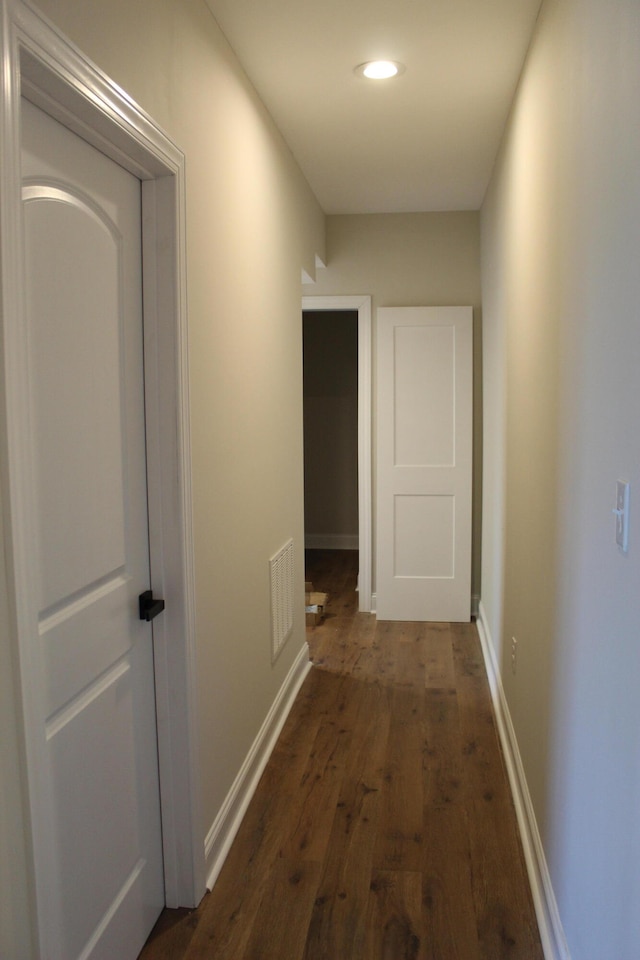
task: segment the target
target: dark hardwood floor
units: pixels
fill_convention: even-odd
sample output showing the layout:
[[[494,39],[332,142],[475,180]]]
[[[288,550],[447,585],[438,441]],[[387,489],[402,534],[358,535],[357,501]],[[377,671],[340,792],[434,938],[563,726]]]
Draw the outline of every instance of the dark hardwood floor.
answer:
[[[309,551],[306,577],[330,596],[325,623],[307,631],[313,667],[300,691],[215,887],[195,911],[164,911],[140,960],[500,960],[544,960],[497,734],[475,625],[376,622],[375,617],[357,613],[357,552]]]

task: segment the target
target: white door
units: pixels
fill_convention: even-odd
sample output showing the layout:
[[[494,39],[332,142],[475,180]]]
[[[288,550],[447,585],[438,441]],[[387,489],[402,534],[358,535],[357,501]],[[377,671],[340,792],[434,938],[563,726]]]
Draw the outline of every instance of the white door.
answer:
[[[377,617],[386,620],[444,621],[470,621],[472,446],[472,307],[466,307],[379,308],[377,318]]]
[[[142,327],[140,181],[33,105],[23,100],[23,204],[25,235],[26,303],[29,343],[31,494],[33,501],[33,615],[40,693],[42,789],[36,800],[44,838],[39,857],[47,895],[41,922],[46,960],[128,960],[137,956],[164,903],[151,624],[139,619],[138,596],[150,586],[147,516]]]

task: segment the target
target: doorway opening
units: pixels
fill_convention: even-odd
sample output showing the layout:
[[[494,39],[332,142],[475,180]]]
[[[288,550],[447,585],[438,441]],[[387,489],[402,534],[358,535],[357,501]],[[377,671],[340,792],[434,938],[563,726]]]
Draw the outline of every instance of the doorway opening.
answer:
[[[358,343],[357,310],[344,311],[303,311],[303,369],[305,580],[313,584],[313,590],[328,594],[332,609],[336,602],[342,604],[341,590],[348,563],[352,588],[356,588],[358,568]],[[352,589],[350,607],[357,611],[357,594]]]
[[[307,354],[311,352],[310,346],[322,340],[322,313],[327,314],[326,329],[332,331],[331,342],[323,347],[323,366],[332,366],[332,388],[319,390],[312,384],[324,375],[321,369],[310,374],[306,388],[320,395],[305,412],[305,419],[319,423],[331,407],[335,430],[342,434],[337,444],[341,447],[338,458],[331,457],[333,464],[339,463],[341,475],[330,479],[330,498],[323,496],[320,501],[332,500],[331,512],[322,522],[324,529],[309,529],[314,522],[320,522],[316,504],[310,499],[309,511],[305,517],[305,530],[310,542],[327,548],[358,549],[358,604],[361,612],[372,612],[372,518],[371,495],[372,472],[371,455],[371,298],[367,296],[327,296],[323,297],[304,297],[302,301],[303,315],[313,313],[315,319],[307,325],[315,328],[307,347]],[[335,357],[335,363],[330,363],[332,348],[334,353],[342,349],[355,361],[356,371],[345,356]],[[311,445],[304,459],[321,459],[321,453]],[[351,457],[348,436],[357,440],[357,457]],[[308,476],[309,489],[305,491],[305,503],[318,483]],[[351,482],[357,473],[357,511],[355,485]],[[338,331],[340,322],[352,330]],[[324,437],[324,450],[331,439],[331,435]],[[332,530],[324,525],[330,523],[340,525]],[[335,426],[337,416],[341,425]],[[305,451],[308,445],[305,437]]]

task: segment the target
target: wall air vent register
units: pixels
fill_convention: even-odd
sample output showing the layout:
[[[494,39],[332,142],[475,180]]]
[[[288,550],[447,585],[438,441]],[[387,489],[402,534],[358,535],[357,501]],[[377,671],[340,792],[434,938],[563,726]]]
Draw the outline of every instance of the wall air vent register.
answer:
[[[293,626],[294,594],[294,543],[292,538],[270,559],[271,608],[272,618],[272,661],[275,661],[280,651],[292,632]]]

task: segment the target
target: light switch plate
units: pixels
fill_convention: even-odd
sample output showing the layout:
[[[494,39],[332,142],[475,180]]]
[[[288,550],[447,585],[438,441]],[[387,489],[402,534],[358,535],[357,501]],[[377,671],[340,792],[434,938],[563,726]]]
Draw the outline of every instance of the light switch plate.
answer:
[[[616,494],[616,507],[614,511],[616,522],[616,543],[621,547],[622,551],[626,553],[628,549],[629,494],[629,483],[624,481],[617,481]]]

